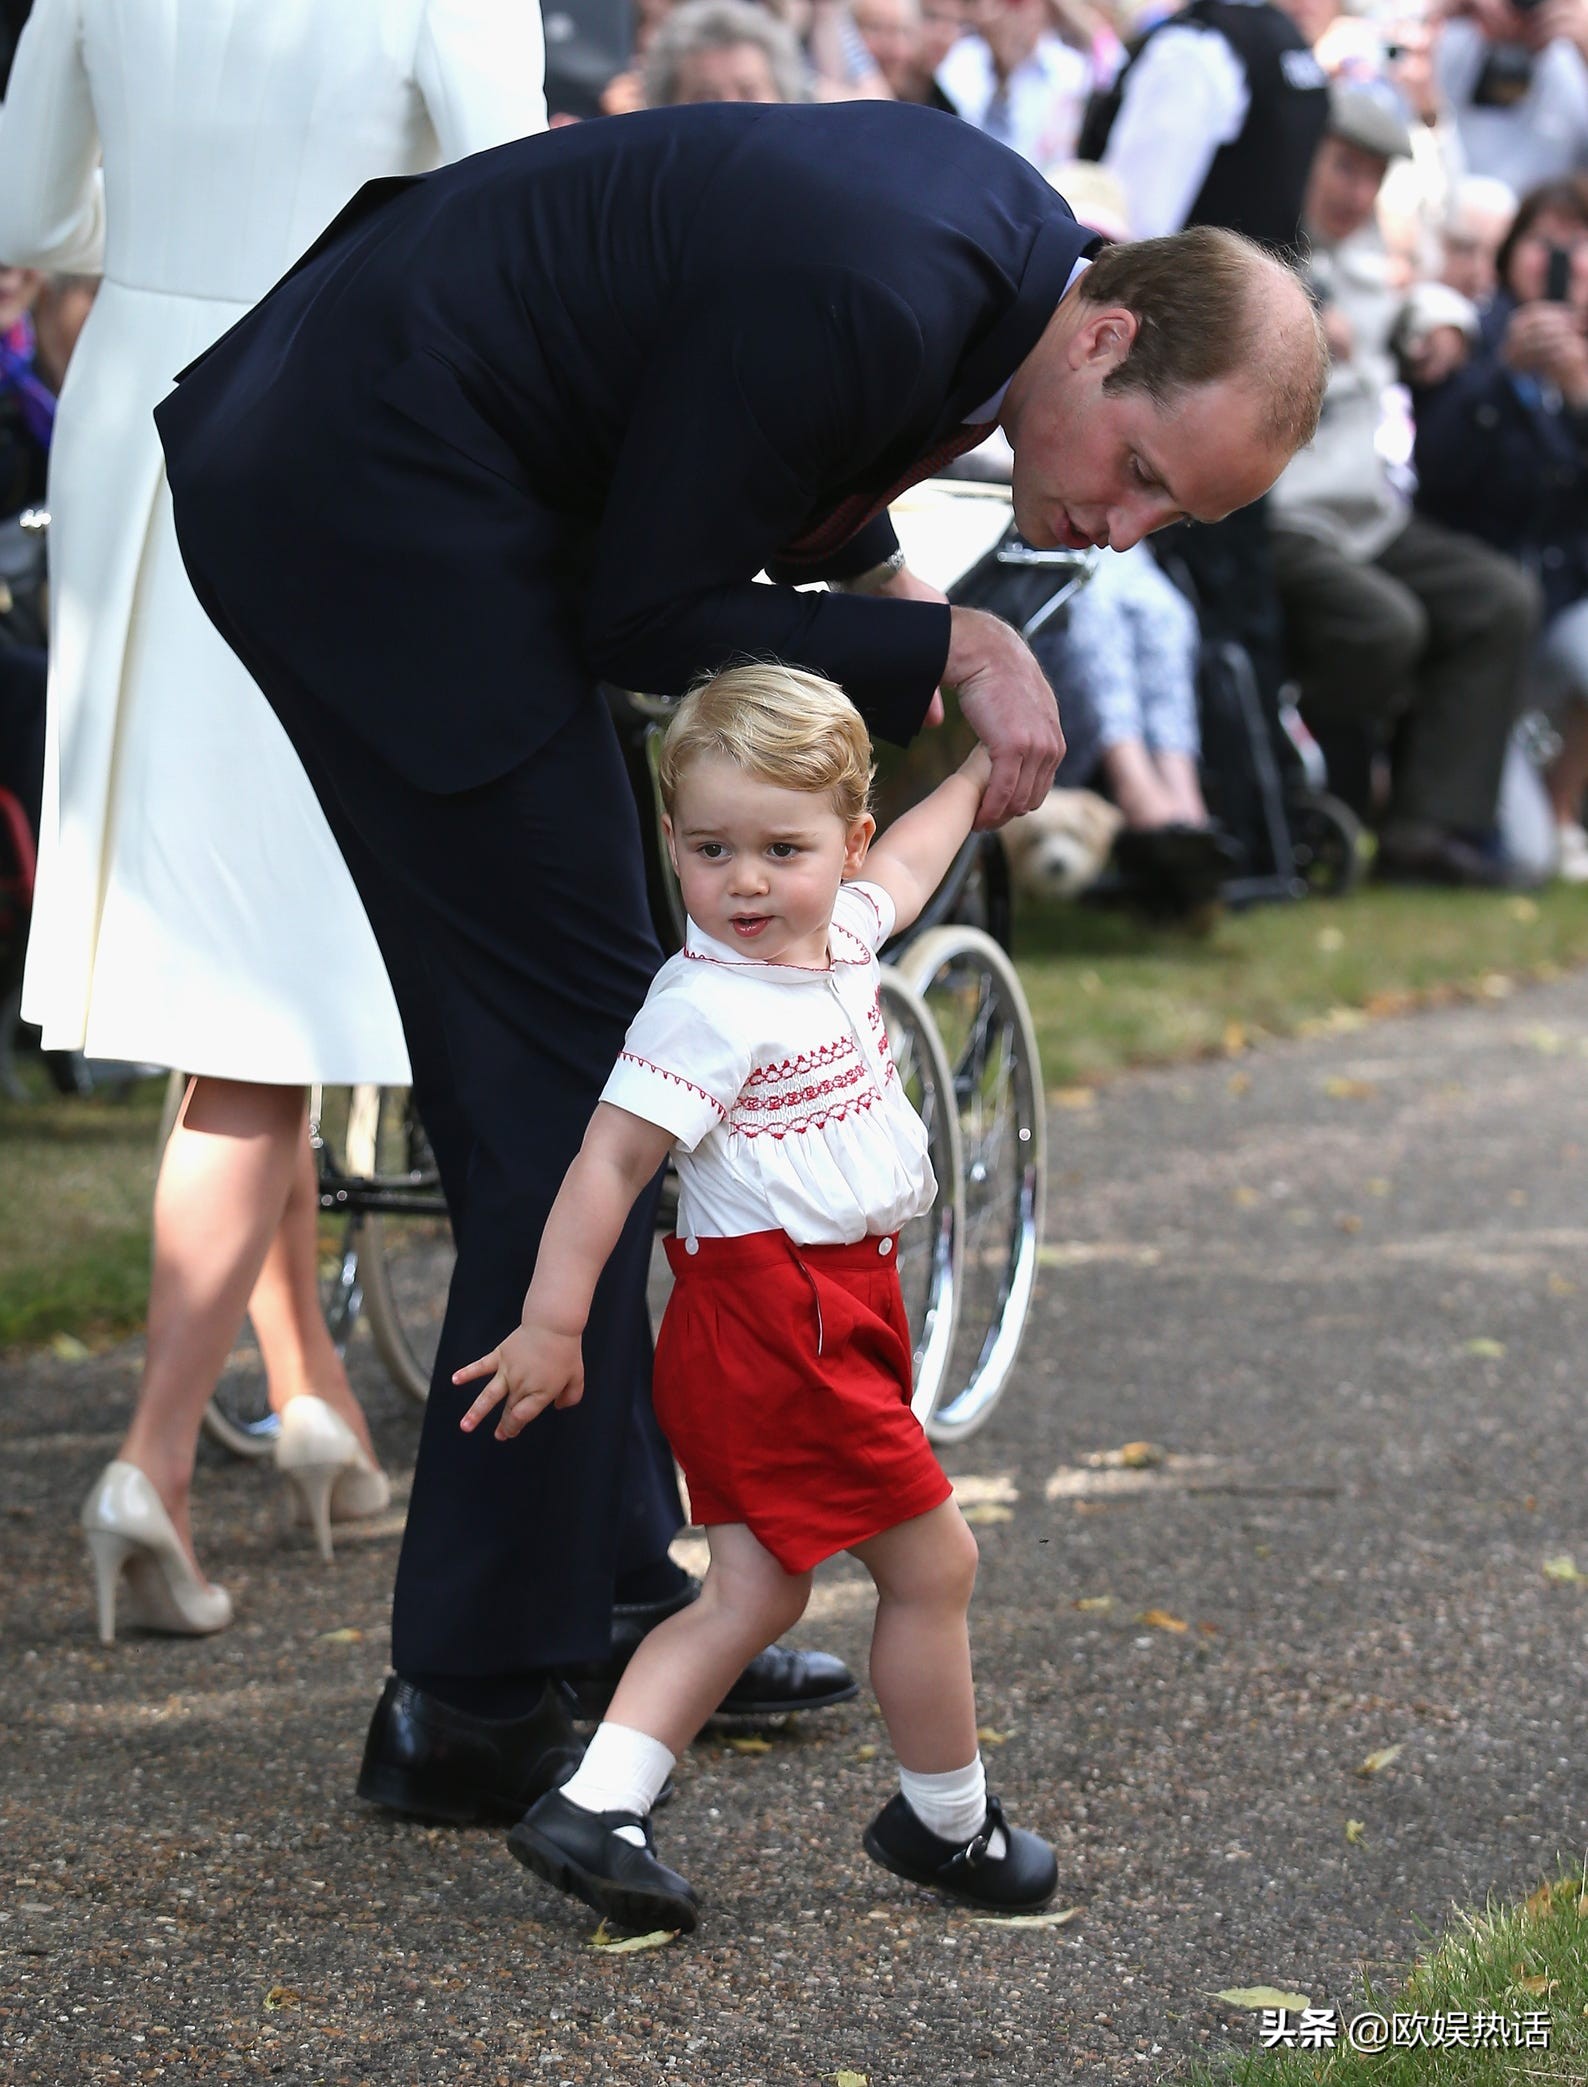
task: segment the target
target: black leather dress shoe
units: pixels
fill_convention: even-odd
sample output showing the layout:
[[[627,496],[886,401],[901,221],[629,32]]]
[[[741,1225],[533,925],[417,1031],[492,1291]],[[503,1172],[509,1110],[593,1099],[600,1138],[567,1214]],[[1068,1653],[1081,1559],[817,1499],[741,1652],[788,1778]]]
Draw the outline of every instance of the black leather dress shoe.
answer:
[[[1057,1863],[1052,1848],[1033,1833],[1009,1826],[998,1798],[989,1797],[983,1827],[966,1843],[947,1842],[927,1829],[901,1794],[893,1798],[862,1836],[866,1852],[885,1868],[910,1881],[934,1888],[986,1909],[1010,1913],[1036,1910],[1050,1899],[1057,1885]],[[996,1828],[1003,1832],[1006,1844],[1003,1855],[991,1856],[988,1847]]]
[[[1443,886],[1474,889],[1505,890],[1520,888],[1523,881],[1514,863],[1504,854],[1485,849],[1443,828],[1409,824],[1383,830],[1373,865],[1373,878],[1380,883]]]
[[[724,1698],[716,1714],[734,1717],[769,1717],[792,1711],[824,1709],[855,1698],[859,1687],[847,1666],[831,1654],[773,1646],[751,1661]],[[680,1592],[657,1602],[616,1604],[613,1610],[611,1654],[607,1660],[563,1671],[579,1717],[598,1720],[605,1713],[626,1664],[650,1629],[696,1600],[701,1584],[692,1578]]]
[[[508,1846],[517,1859],[554,1887],[575,1896],[608,1919],[644,1932],[665,1928],[693,1932],[697,1922],[698,1899],[686,1880],[656,1859],[648,1818],[625,1812],[594,1813],[572,1804],[556,1789],[540,1799],[508,1835]],[[642,1847],[617,1833],[622,1827],[639,1827],[646,1836]]]
[[[536,1708],[522,1718],[488,1719],[464,1713],[394,1674],[388,1679],[370,1724],[357,1789],[360,1798],[415,1818],[441,1823],[465,1824],[516,1819],[538,1798],[572,1772],[582,1756],[583,1743],[571,1726],[567,1694],[557,1683],[549,1681]]]

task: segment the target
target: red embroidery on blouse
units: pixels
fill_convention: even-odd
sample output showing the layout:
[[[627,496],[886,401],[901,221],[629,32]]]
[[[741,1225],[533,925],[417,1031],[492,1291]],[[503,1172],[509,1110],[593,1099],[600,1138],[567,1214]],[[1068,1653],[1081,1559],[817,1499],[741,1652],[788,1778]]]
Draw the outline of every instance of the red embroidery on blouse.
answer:
[[[839,1075],[798,1088],[766,1096],[750,1094],[747,1089],[740,1093],[734,1106],[735,1110],[769,1113],[794,1108],[828,1094],[854,1088],[869,1081],[867,1067],[857,1059],[856,1063]]]
[[[807,1075],[820,1067],[833,1064],[846,1057],[855,1055],[855,1045],[852,1037],[846,1035],[797,1058],[754,1067],[745,1083],[746,1089],[769,1083],[781,1082]]]
[[[719,1115],[726,1119],[728,1112],[716,1098],[694,1083],[667,1068],[655,1064],[625,1049],[619,1053],[619,1062],[626,1060],[696,1093],[718,1111]]]
[[[885,1017],[880,1003],[880,987],[868,1012],[868,1022],[874,1034],[874,1040],[883,1064],[884,1086],[897,1078],[896,1068],[892,1058]]]
[[[806,1118],[757,1126],[742,1122],[736,1117],[730,1119],[726,1127],[749,1139],[764,1136],[780,1139],[789,1134],[804,1134],[810,1130],[824,1130],[829,1122],[843,1122],[850,1114],[871,1109],[880,1097],[874,1088],[870,1093],[861,1095],[848,1102]]]

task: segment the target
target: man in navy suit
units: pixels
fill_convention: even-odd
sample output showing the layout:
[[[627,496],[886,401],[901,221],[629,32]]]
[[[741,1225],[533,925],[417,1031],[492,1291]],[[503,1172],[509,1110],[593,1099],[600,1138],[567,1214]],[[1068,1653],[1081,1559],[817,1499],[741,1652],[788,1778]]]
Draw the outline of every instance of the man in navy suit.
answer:
[[[191,369],[159,412],[183,553],[201,600],[279,712],[325,807],[387,958],[458,1237],[458,1260],[413,1490],[394,1604],[394,1667],[364,1758],[363,1794],[409,1812],[459,1818],[523,1809],[576,1751],[556,1676],[581,1670],[589,1708],[642,1628],[693,1594],[665,1557],[681,1518],[668,1456],[650,1416],[644,1283],[653,1210],[640,1208],[605,1276],[587,1338],[585,1400],[506,1445],[460,1431],[450,1370],[495,1344],[520,1307],[546,1213],[659,957],[648,923],[635,810],[598,681],[670,694],[735,653],[777,656],[838,679],[883,738],[908,741],[947,684],[994,757],[983,823],[995,824],[1043,799],[1063,747],[1052,694],[1024,644],[997,618],[949,606],[902,568],[885,501],[1000,422],[1013,444],[1015,518],[1032,544],[1130,543],[1177,516],[1218,517],[1263,492],[1314,425],[1323,367],[1315,320],[1292,276],[1228,234],[1196,233],[1099,256],[1062,201],[1018,157],[935,111],[878,104],[673,109],[559,130],[406,182],[372,183],[263,303]],[[727,1707],[766,1710],[837,1701],[854,1688],[838,1661],[773,1649],[736,1686]]]

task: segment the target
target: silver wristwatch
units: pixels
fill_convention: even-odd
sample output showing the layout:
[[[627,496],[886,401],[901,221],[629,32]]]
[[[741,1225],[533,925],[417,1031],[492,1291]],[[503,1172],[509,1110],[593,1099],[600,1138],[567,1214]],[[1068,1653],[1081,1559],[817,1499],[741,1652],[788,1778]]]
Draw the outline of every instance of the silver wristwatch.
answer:
[[[846,580],[828,582],[833,591],[861,595],[878,593],[885,584],[905,567],[906,557],[902,547],[897,547],[887,558],[874,566]]]

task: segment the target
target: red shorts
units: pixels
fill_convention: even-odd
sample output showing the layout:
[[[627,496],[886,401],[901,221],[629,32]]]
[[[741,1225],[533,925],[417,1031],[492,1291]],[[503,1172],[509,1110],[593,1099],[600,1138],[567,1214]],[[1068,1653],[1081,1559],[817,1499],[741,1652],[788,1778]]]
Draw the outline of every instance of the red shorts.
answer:
[[[700,1525],[744,1523],[784,1569],[792,1574],[940,1505],[953,1491],[911,1410],[912,1347],[890,1240],[798,1247],[780,1230],[742,1236],[665,1242],[676,1281],[657,1341],[654,1398],[656,1416],[685,1474],[693,1519]]]

